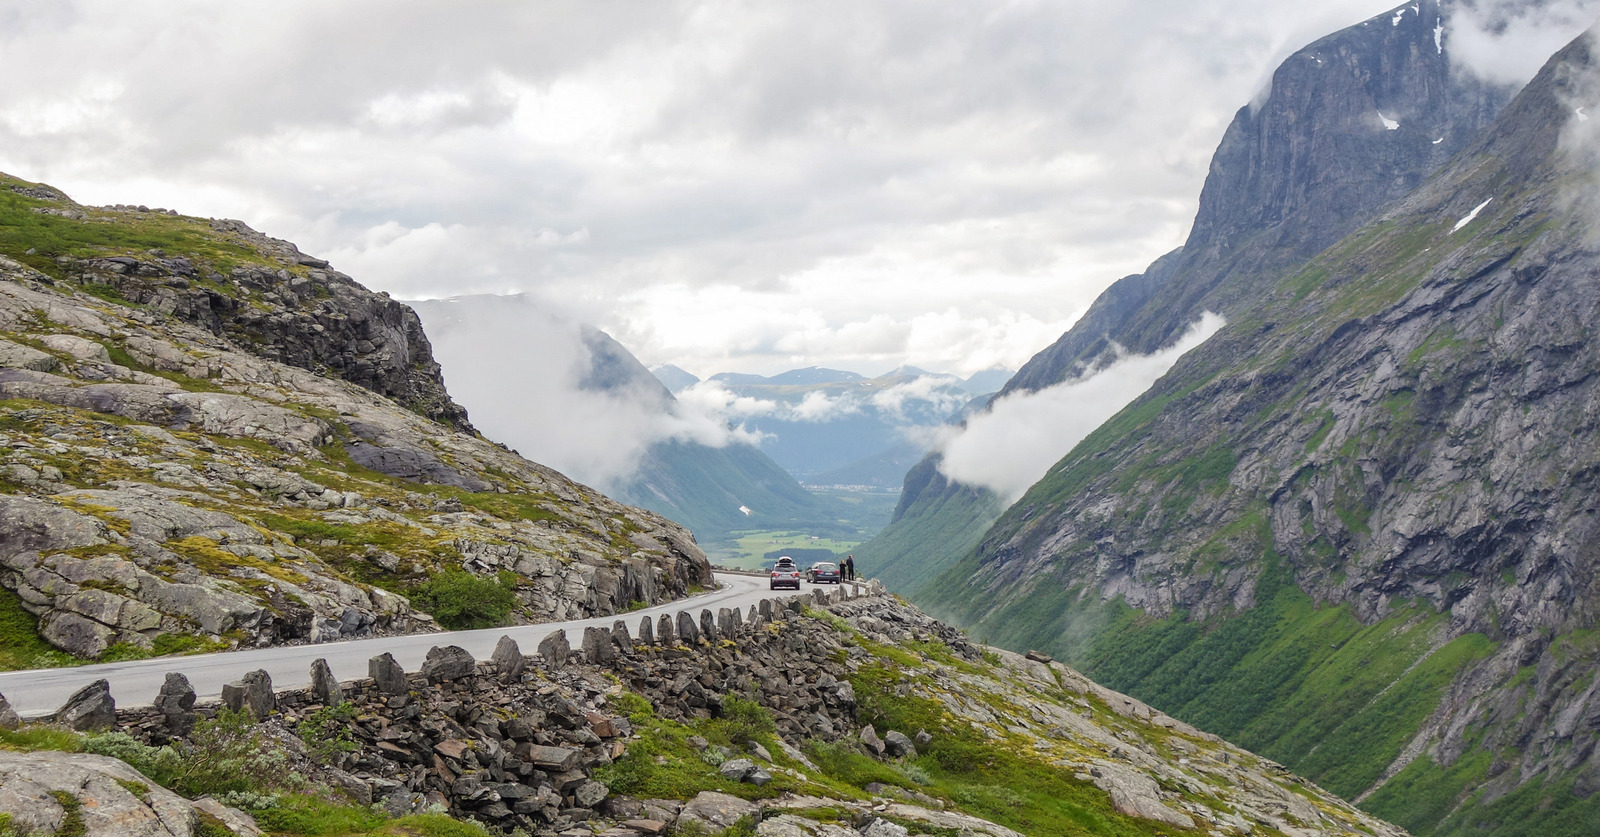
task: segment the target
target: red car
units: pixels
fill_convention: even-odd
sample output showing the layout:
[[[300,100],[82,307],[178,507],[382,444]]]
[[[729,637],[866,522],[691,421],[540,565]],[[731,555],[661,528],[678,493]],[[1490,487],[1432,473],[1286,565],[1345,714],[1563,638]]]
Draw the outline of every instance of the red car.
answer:
[[[788,586],[799,591],[801,584],[801,572],[790,557],[784,556],[778,559],[770,574],[770,589],[775,590],[782,586]]]

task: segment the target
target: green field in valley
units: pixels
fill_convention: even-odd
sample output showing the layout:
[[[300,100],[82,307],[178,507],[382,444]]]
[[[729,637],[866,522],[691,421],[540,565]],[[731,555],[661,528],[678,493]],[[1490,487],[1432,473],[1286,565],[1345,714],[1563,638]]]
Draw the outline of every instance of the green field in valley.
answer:
[[[837,539],[812,535],[799,531],[768,530],[735,532],[736,541],[719,549],[707,548],[707,553],[714,564],[741,569],[760,569],[771,564],[764,556],[769,552],[780,551],[787,553],[809,550],[828,550],[841,558],[859,545],[860,541]],[[811,562],[824,559],[818,556],[796,555],[796,562],[807,567]]]

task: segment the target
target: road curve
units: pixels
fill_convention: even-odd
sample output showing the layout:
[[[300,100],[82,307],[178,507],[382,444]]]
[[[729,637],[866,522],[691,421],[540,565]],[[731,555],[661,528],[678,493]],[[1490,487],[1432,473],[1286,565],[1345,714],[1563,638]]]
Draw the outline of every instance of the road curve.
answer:
[[[745,610],[762,598],[797,595],[790,591],[769,591],[765,576],[717,573],[720,589],[629,613],[578,620],[476,630],[405,635],[296,646],[282,646],[190,656],[0,673],[0,691],[22,717],[38,717],[55,712],[76,690],[99,679],[107,679],[119,707],[148,706],[158,694],[167,672],[179,671],[187,677],[201,701],[218,698],[224,684],[238,680],[244,673],[262,668],[270,674],[275,690],[309,687],[311,662],[325,657],[338,680],[366,678],[368,659],[389,651],[406,670],[416,672],[433,646],[459,645],[479,659],[488,659],[500,637],[510,635],[526,653],[532,653],[539,642],[556,629],[566,629],[575,647],[585,626],[611,627],[620,618],[635,636],[642,617],[687,610],[696,615],[705,608],[738,607]]]

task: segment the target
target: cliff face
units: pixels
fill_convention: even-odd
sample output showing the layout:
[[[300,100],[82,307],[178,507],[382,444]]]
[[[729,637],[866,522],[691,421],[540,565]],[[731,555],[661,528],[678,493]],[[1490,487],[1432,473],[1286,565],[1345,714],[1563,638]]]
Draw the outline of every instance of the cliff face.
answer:
[[[132,231],[126,243],[136,247],[138,237],[181,230],[178,247],[187,239],[204,240],[202,254],[182,254],[154,248],[133,256],[80,251],[47,257],[23,253],[20,260],[58,279],[85,286],[229,338],[259,357],[354,383],[433,420],[472,433],[465,410],[451,401],[418,316],[409,307],[365,288],[321,259],[302,254],[294,244],[266,236],[237,221],[212,219],[205,228],[182,229],[184,222],[132,208],[119,209],[132,227],[155,227],[157,231]],[[49,187],[33,187],[33,193],[52,196],[46,207],[62,217],[95,225],[97,220]],[[95,211],[102,222],[109,213]]]
[[[1255,747],[1419,833],[1591,833],[1600,817],[1595,687],[1597,594],[1596,429],[1600,255],[1593,230],[1596,159],[1586,115],[1600,91],[1587,35],[1556,56],[1487,131],[1419,189],[1313,260],[1233,307],[1230,326],[1181,361],[1158,385],[1082,443],[992,527],[975,553],[931,588],[934,601],[1008,642],[1046,643],[1084,664],[1090,674],[1208,729]]]
[[[470,433],[463,410],[449,400],[414,312],[235,222],[209,222],[160,212],[80,207],[49,188],[5,178],[0,184],[0,427],[7,444],[0,468],[0,604],[10,615],[10,668],[65,661],[55,650],[90,658],[435,629],[432,611],[448,624],[597,615],[674,597],[710,580],[709,565],[687,531],[648,512],[624,506]]]
[[[1293,54],[1276,69],[1264,99],[1238,111],[1215,152],[1186,246],[1156,262],[1144,275],[1119,281],[1077,326],[1023,367],[1002,392],[1036,390],[1082,374],[1106,351],[1105,339],[1145,354],[1165,346],[1205,309],[1228,316],[1276,281],[1279,271],[1293,267],[1335,243],[1393,201],[1411,192],[1490,123],[1514,91],[1485,85],[1450,60],[1445,32],[1449,11],[1436,0],[1408,4],[1318,40]]]
[[[1035,391],[1088,374],[1114,357],[1113,343],[1135,353],[1150,353],[1167,346],[1206,310],[1233,319],[1289,271],[1336,242],[1413,189],[1489,124],[1513,92],[1488,86],[1453,66],[1449,56],[1446,14],[1436,0],[1405,5],[1317,41],[1294,53],[1276,70],[1265,98],[1239,110],[1215,152],[1189,241],[1139,274],[1114,282],[1068,332],[1025,364],[998,395]],[[906,500],[886,533],[862,549],[899,589],[916,591],[975,544],[977,533],[921,548],[915,529],[982,529],[994,520],[999,498],[942,480],[906,489]]]

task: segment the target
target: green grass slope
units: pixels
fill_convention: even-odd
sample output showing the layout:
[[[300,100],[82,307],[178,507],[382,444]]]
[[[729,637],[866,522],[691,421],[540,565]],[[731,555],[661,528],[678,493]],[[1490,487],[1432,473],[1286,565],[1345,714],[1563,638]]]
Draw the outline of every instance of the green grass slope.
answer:
[[[922,588],[948,570],[976,546],[989,526],[999,517],[1002,507],[998,497],[987,491],[947,481],[937,470],[937,457],[929,457],[914,467],[905,479],[905,492],[890,524],[855,551],[857,571],[867,577],[878,578],[895,591],[921,599]]]

